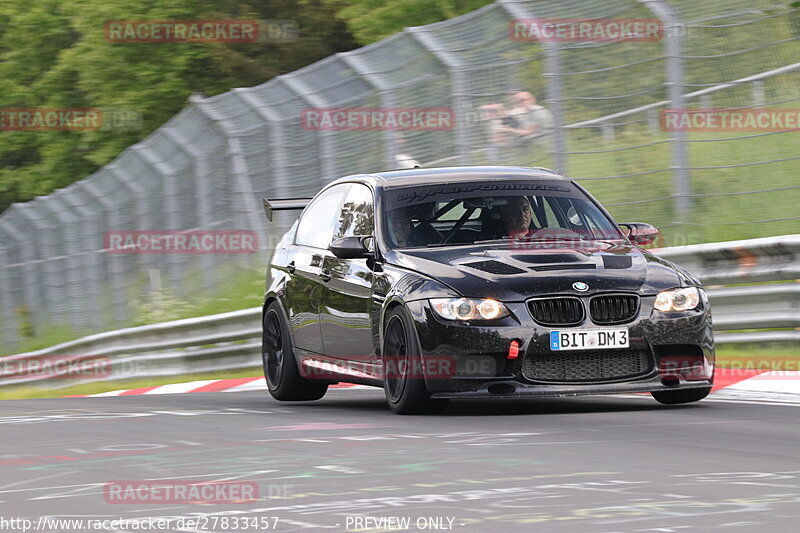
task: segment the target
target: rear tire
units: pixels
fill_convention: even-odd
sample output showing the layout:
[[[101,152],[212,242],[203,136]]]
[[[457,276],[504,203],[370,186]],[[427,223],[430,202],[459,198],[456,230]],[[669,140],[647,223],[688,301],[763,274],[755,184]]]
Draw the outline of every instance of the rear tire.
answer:
[[[423,376],[419,343],[415,328],[404,309],[398,306],[391,310],[386,317],[382,355],[385,396],[390,407],[397,414],[430,414],[442,412],[450,401],[446,399],[431,399]]]
[[[269,391],[273,398],[280,401],[307,401],[320,399],[324,396],[329,384],[310,381],[300,376],[288,327],[281,307],[275,300],[268,306],[264,314],[264,318],[262,334],[262,366]]]
[[[667,391],[656,391],[651,393],[655,400],[662,404],[669,405],[688,403],[695,402],[703,399],[708,396],[712,387],[705,387],[707,388]]]

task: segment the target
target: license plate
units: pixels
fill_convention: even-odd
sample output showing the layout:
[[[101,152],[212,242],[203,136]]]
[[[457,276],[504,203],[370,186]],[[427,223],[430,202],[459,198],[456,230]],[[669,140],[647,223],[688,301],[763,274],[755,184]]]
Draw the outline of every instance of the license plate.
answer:
[[[629,348],[628,328],[617,328],[615,329],[578,329],[550,331],[550,351],[573,350],[603,349],[616,348]]]

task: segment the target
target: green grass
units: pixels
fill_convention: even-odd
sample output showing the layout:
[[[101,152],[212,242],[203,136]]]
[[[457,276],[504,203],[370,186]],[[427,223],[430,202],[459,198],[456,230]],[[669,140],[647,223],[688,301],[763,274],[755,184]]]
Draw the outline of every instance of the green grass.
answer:
[[[690,199],[689,219],[679,220],[673,198],[673,176],[671,170],[670,145],[665,143],[622,151],[602,154],[585,154],[570,156],[568,171],[573,178],[584,179],[581,183],[608,208],[617,221],[646,221],[662,229],[665,246],[755,238],[775,235],[800,233],[800,220],[758,223],[758,221],[797,217],[800,200],[800,189],[725,196],[698,196]],[[690,194],[699,195],[745,192],[796,187],[800,182],[800,159],[760,165],[691,170]],[[688,142],[690,167],[716,167],[785,159],[796,157],[800,132],[718,142]],[[611,142],[595,137],[581,139],[576,136],[570,138],[570,150],[604,150],[644,144],[666,139],[665,135],[633,130],[622,134]],[[737,134],[690,133],[688,137],[690,141],[731,137]],[[626,175],[661,170],[657,173],[605,180],[591,180],[598,177]]]
[[[717,358],[716,365],[723,368],[752,368],[766,370],[777,370],[800,371],[800,348],[796,344],[786,343],[771,343],[766,345],[742,344],[717,345],[716,354]]]
[[[264,272],[244,271],[231,276],[212,296],[196,296],[180,302],[180,306],[174,306],[157,315],[138,317],[130,324],[121,327],[130,327],[171,320],[175,320],[217,314],[260,306],[264,296]],[[46,325],[38,328],[35,338],[25,340],[13,350],[5,347],[0,350],[0,355],[6,355],[34,351],[77,339],[92,333],[98,333],[105,330],[79,334],[65,326]]]
[[[203,380],[227,379],[249,377],[257,377],[262,375],[262,370],[259,366],[254,368],[197,374],[189,374],[178,376],[152,377],[128,380],[103,381],[79,384],[69,387],[50,390],[34,386],[12,387],[0,387],[0,399],[16,399],[61,397],[73,395],[88,395],[117,390],[156,386],[169,384]]]

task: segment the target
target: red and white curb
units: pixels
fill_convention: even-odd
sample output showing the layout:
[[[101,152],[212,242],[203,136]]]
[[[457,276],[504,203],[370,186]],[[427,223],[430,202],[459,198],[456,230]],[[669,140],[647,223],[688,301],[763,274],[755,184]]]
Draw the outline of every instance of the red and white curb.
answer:
[[[723,400],[752,400],[788,403],[800,403],[800,372],[792,371],[770,371],[727,369],[717,368],[712,398]],[[94,397],[169,394],[212,392],[232,392],[267,391],[264,377],[249,377],[244,378],[196,381],[141,388],[111,391],[87,396]],[[341,383],[330,387],[336,389],[364,389],[373,387]]]
[[[742,401],[757,401],[775,403],[800,404],[800,371],[768,371],[718,369],[712,398],[721,400]],[[749,372],[749,376],[742,375]]]

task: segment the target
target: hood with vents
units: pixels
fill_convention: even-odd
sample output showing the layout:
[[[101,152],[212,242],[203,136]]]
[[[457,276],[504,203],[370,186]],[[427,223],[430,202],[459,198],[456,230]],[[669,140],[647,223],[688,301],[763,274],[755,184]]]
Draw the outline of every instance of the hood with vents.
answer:
[[[533,296],[555,294],[590,294],[613,291],[632,292],[644,295],[683,285],[681,278],[671,264],[628,244],[593,242],[589,246],[579,242],[580,247],[558,244],[559,248],[525,247],[509,245],[486,245],[435,247],[427,249],[413,249],[391,252],[386,259],[399,266],[421,272],[442,282],[465,296],[476,297],[491,297],[506,301],[520,301]],[[579,293],[571,286],[576,280],[588,284],[589,291]]]

